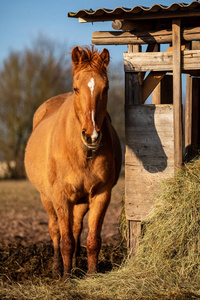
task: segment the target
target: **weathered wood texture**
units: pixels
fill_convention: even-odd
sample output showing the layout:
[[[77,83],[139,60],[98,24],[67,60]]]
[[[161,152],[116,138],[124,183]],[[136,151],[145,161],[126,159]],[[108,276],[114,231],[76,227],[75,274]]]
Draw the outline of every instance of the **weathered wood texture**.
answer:
[[[184,155],[187,157],[190,157],[191,153],[192,135],[192,77],[189,75],[187,75],[186,84],[186,92],[185,111],[185,147],[185,151]]]
[[[198,152],[200,145],[200,103],[199,105],[200,99],[200,78],[192,78],[192,148],[191,146],[192,153],[191,151],[192,156],[194,156],[198,154]]]
[[[200,42],[199,41],[195,41],[191,43],[191,49],[194,50],[200,50]]]
[[[170,30],[160,30],[158,31],[153,31],[139,32],[141,31],[136,32],[108,31],[101,32],[97,31],[92,34],[92,43],[96,45],[118,45],[137,44],[141,44],[158,43],[162,44],[167,43],[171,43],[172,41],[172,31]],[[194,27],[196,28],[183,29],[181,32],[181,37],[183,41],[187,41],[200,40],[200,27]]]
[[[136,30],[141,32],[142,31],[146,31],[147,29],[149,30],[153,29],[154,23],[153,21],[130,21],[120,20],[116,20],[112,22],[112,28],[115,30],[127,30],[131,31]]]
[[[140,104],[141,92],[141,85],[140,85],[138,73],[128,72],[126,72],[125,75],[125,105],[127,105]],[[141,50],[139,45],[128,45],[128,53],[132,53],[133,52],[135,53],[140,51]]]
[[[130,251],[129,256],[131,256],[137,253],[137,249],[138,250],[141,238],[142,227],[141,222],[142,221],[136,221],[128,220],[128,228],[129,236],[127,246]]]
[[[147,214],[151,211],[154,200],[154,194],[158,187],[161,180],[165,178],[168,178],[174,174],[174,147],[173,114],[173,105],[135,105],[126,108],[126,141],[125,170],[125,186],[126,208],[126,215],[128,220],[132,220],[139,221],[145,218]]]
[[[143,81],[142,74],[144,73],[140,73],[126,72],[125,75],[125,107],[127,108],[131,105],[133,105],[140,104],[141,100],[141,84],[140,80]],[[128,226],[127,246],[130,251],[130,255],[132,253],[136,253],[138,249],[141,235],[141,221],[129,220],[127,220]],[[128,45],[128,53],[136,52],[140,52],[141,50],[141,46],[139,45]],[[127,144],[126,147],[127,149]]]
[[[187,78],[187,91],[186,96],[185,117],[185,155],[190,158],[195,156],[198,154],[200,147],[200,78],[193,78],[189,75]]]
[[[173,38],[172,42],[173,50],[173,99],[174,121],[174,160],[175,172],[178,172],[179,168],[182,166],[183,154],[183,136],[182,129],[183,125],[182,114],[182,94],[181,71],[182,62],[181,57],[181,19],[175,19],[173,20],[172,21],[172,32]]]
[[[154,90],[153,92],[152,103],[155,104],[173,104],[173,79],[172,75],[165,75],[164,77],[158,85]]]
[[[129,71],[130,72],[135,72],[158,71],[172,71],[173,69],[173,51],[168,51],[170,52],[156,52],[134,53],[124,53],[124,68],[125,72]],[[183,50],[185,51],[181,51],[182,67],[182,71],[189,70],[199,70],[200,68],[200,50]]]
[[[199,151],[200,147],[200,78],[194,78],[190,77],[188,78],[187,87],[188,90],[186,99],[185,120],[185,125],[186,129],[185,133],[186,153],[189,157],[193,157],[197,155]]]

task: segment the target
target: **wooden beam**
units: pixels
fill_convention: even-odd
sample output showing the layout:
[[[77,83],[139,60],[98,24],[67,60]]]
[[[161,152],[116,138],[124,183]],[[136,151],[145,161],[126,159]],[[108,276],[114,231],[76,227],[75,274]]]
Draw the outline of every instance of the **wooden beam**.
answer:
[[[154,25],[154,22],[150,21],[132,21],[120,20],[116,20],[112,22],[112,28],[115,30],[126,30],[131,31],[136,30],[141,31],[139,32],[149,29],[147,30],[152,30]]]
[[[172,20],[172,34],[173,56],[173,100],[174,122],[174,161],[175,173],[177,173],[179,169],[182,165],[182,147],[183,143],[182,138],[182,96],[181,73],[181,20],[182,19],[178,18]]]
[[[124,66],[125,72],[136,72],[159,71],[173,71],[173,52],[170,46],[166,52],[157,52],[129,53],[124,53]],[[200,70],[200,50],[185,50],[181,52],[182,67],[182,71]]]
[[[195,41],[191,43],[191,49],[194,50],[200,50],[200,42],[199,41]]]
[[[117,45],[138,44],[143,44],[158,43],[162,44],[167,43],[171,43],[172,41],[172,31],[170,30],[159,30],[155,31],[135,32],[109,31],[101,32],[97,31],[92,34],[92,43],[96,45]],[[183,41],[187,41],[200,40],[200,27],[196,27],[194,28],[187,28],[182,30],[181,32],[181,36]]]
[[[162,80],[166,73],[164,70],[164,72],[162,71],[158,72],[154,71],[155,72],[150,72],[146,78],[143,83],[142,92],[142,104],[143,104],[153,91],[159,83]]]

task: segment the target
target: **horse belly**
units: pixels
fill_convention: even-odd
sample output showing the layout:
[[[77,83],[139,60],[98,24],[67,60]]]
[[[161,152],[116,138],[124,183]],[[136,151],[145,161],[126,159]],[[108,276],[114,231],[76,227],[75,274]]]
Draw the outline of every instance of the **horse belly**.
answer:
[[[49,125],[48,122],[44,122],[39,124],[32,133],[27,144],[25,155],[25,167],[27,175],[29,179],[39,192],[47,195],[50,191],[51,186],[48,179],[47,169],[48,165],[48,141],[49,143],[48,130],[46,129]]]

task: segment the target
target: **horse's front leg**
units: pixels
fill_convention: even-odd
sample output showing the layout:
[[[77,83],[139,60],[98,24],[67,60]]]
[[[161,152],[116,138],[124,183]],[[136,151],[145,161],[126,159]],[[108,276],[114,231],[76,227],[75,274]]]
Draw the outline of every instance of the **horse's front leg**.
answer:
[[[60,191],[58,189],[54,191],[54,202],[53,202],[55,210],[57,215],[59,228],[60,232],[60,249],[63,262],[63,280],[67,279],[70,275],[72,267],[72,259],[75,245],[74,240],[72,227],[73,225],[73,205],[64,192]]]
[[[73,268],[77,267],[77,257],[79,256],[80,252],[80,235],[82,231],[83,225],[83,219],[85,215],[88,210],[88,203],[80,203],[82,204],[78,204],[74,205],[73,216],[73,234],[75,242],[75,247],[73,261]]]
[[[97,191],[97,193],[90,199],[89,216],[88,222],[89,232],[87,240],[87,244],[88,266],[88,272],[86,273],[90,274],[95,273],[97,270],[98,257],[101,246],[101,232],[102,226],[106,211],[110,201],[111,195],[111,188],[112,187],[108,186]]]

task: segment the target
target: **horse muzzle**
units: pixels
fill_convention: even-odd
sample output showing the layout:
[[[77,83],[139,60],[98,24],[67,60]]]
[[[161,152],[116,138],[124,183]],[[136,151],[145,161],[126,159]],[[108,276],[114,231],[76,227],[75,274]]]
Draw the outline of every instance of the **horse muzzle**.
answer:
[[[102,137],[102,135],[101,131],[98,131],[96,136],[95,137],[95,138],[92,136],[88,134],[83,130],[81,134],[81,138],[84,145],[87,149],[92,150],[94,151],[98,149],[100,145]]]

